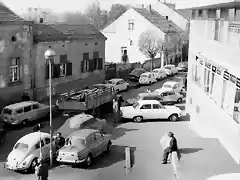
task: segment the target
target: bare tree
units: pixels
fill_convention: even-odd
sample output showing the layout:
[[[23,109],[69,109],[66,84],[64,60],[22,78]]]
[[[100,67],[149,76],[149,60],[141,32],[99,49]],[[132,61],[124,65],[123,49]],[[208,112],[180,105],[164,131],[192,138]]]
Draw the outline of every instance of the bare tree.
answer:
[[[139,49],[146,57],[151,59],[151,72],[153,69],[153,60],[159,52],[161,52],[163,44],[163,41],[158,35],[155,31],[150,30],[145,32],[144,32],[140,35],[139,42]]]

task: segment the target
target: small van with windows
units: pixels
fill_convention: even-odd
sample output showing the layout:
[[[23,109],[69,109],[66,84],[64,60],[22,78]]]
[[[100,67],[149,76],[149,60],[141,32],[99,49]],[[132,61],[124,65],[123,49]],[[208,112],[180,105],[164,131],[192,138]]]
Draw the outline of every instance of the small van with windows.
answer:
[[[22,102],[9,105],[2,109],[2,117],[5,122],[12,125],[25,124],[29,122],[30,121],[34,121],[47,116],[48,115],[50,111],[50,107],[47,105],[39,103],[35,101],[24,101],[26,102]]]

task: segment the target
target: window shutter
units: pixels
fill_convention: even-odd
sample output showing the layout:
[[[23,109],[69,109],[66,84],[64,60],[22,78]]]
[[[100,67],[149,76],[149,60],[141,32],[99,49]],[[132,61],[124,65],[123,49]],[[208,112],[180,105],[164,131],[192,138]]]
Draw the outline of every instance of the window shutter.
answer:
[[[60,64],[56,64],[52,66],[54,67],[53,70],[53,77],[55,78],[59,78],[60,76]]]
[[[72,63],[68,63],[66,64],[67,70],[67,75],[72,75]]]
[[[67,61],[67,55],[66,54],[64,55],[60,55],[60,63],[66,63]]]
[[[48,79],[49,79],[49,65],[44,66],[46,67],[45,71],[46,69],[46,74],[45,78]]]
[[[84,73],[84,64],[85,60],[84,59],[81,63],[81,73]]]
[[[97,65],[98,59],[96,58],[92,61],[94,61],[93,64],[93,69],[96,70],[97,70]]]
[[[103,59],[102,58],[98,58],[98,68],[99,70],[103,69]]]
[[[89,71],[91,71],[91,73],[94,69],[94,60],[89,60]]]

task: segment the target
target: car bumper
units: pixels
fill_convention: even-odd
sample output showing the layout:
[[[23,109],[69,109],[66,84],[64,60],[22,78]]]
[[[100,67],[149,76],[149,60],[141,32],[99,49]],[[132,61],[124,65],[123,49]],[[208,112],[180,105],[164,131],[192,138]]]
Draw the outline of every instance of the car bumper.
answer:
[[[59,157],[58,156],[56,160],[59,162],[66,163],[75,164],[79,164],[85,162],[85,159],[79,160],[71,160],[63,159]]]
[[[29,168],[27,166],[23,166],[11,165],[7,163],[4,163],[4,168],[15,171],[20,170],[18,171],[23,170],[25,170]]]

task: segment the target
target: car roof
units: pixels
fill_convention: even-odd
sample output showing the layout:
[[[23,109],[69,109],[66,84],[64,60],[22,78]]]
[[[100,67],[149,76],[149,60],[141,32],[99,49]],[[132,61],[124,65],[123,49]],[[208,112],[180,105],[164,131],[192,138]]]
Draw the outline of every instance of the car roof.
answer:
[[[81,129],[83,130],[78,130],[70,134],[68,137],[77,136],[82,137],[80,138],[86,139],[90,134],[94,133],[99,132],[99,130],[91,129]]]
[[[142,74],[141,73],[141,77],[143,75],[147,75],[152,74],[150,72],[146,72]]]
[[[151,96],[158,95],[158,93],[153,91],[153,92],[139,93],[138,95],[142,97]]]
[[[124,79],[118,78],[114,78],[109,80],[109,81],[115,82],[122,81]]]
[[[163,68],[157,68],[152,71],[156,70],[159,71],[159,70],[163,70]]]
[[[162,85],[166,84],[173,85],[179,83],[175,81],[168,81],[166,82]]]
[[[159,93],[170,92],[175,92],[175,91],[171,89],[167,89],[161,88],[160,89],[156,89],[155,92],[159,94]]]
[[[141,104],[160,104],[159,101],[155,100],[139,100],[138,103]]]
[[[17,141],[18,142],[24,143],[25,144],[29,144],[27,145],[32,146],[36,144],[40,139],[40,135],[41,135],[41,139],[46,138],[46,137],[50,138],[50,134],[42,132],[32,132],[34,133],[30,133],[24,136]]]
[[[95,118],[93,116],[88,114],[82,113],[80,114],[78,114],[68,119],[68,121],[77,121],[79,125],[80,122],[80,124],[85,122],[90,119]]]
[[[17,103],[6,106],[5,108],[9,109],[13,109],[11,110],[16,109],[17,109],[21,107],[26,106],[32,105],[38,103],[37,101],[26,101],[18,103]]]

